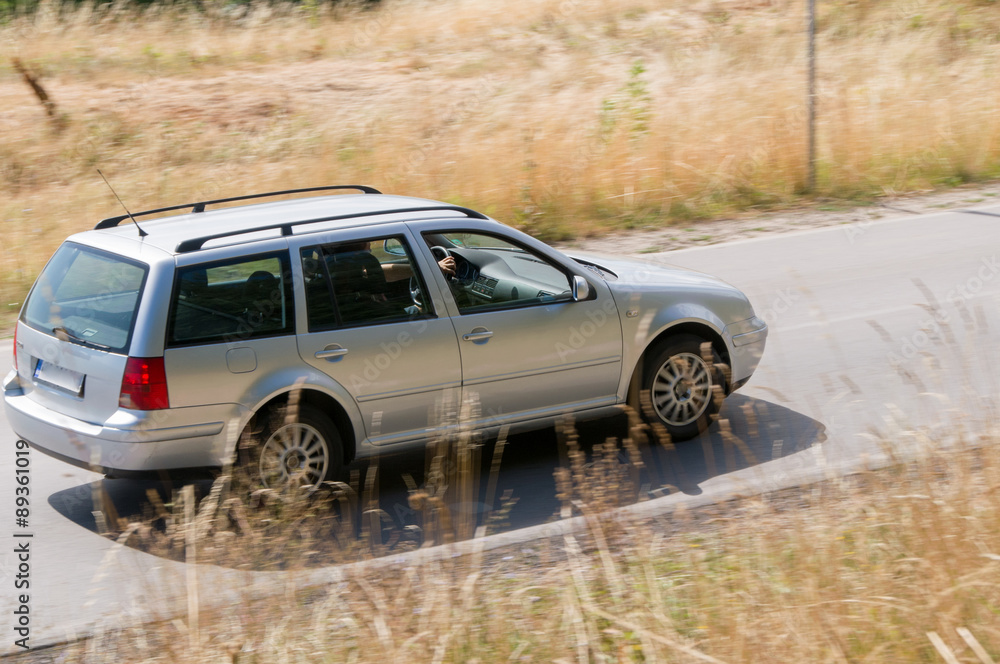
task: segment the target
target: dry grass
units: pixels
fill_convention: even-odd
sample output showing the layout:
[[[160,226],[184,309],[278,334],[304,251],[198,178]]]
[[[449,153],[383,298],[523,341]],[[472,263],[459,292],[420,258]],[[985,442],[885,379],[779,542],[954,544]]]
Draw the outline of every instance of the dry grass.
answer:
[[[469,0],[387,0],[380,10],[256,4],[239,9],[211,3],[208,16],[175,7],[149,9],[141,16],[116,4],[67,10],[49,2],[34,16],[9,18],[0,27],[2,51],[30,66],[62,114],[60,127],[46,121],[45,111],[6,58],[0,61],[0,119],[4,126],[0,163],[5,260],[0,285],[4,307],[13,312],[44,260],[64,237],[120,210],[94,170],[104,169],[132,209],[250,191],[346,182],[369,183],[388,191],[468,203],[547,238],[690,220],[796,202],[805,177],[803,3],[789,0],[682,2],[678,0],[544,0],[536,2]],[[996,176],[1000,154],[999,15],[989,1],[861,1],[820,4],[819,195],[856,198],[935,187]]]
[[[500,661],[631,662],[650,661],[705,662],[935,661],[990,662],[1000,657],[1000,582],[1000,465],[995,437],[979,436],[978,447],[929,448],[920,460],[824,483],[689,512],[678,510],[652,521],[605,512],[616,492],[628,489],[628,470],[603,460],[585,467],[575,458],[568,472],[586,483],[562,476],[562,489],[567,508],[590,514],[587,532],[498,552],[352,572],[340,583],[263,600],[255,599],[200,614],[201,641],[191,645],[183,620],[102,634],[67,648],[69,660],[84,662],[120,661],[125,652],[130,662],[437,662]]]

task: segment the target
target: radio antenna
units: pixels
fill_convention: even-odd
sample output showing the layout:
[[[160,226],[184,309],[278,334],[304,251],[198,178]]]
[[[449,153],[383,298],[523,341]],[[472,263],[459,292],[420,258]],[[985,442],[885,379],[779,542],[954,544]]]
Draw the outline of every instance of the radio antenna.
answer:
[[[139,237],[144,237],[148,235],[138,224],[135,218],[125,205],[121,199],[117,194],[108,180],[103,174],[100,169],[95,169],[105,182],[125,211],[130,219],[132,220],[139,232]]]

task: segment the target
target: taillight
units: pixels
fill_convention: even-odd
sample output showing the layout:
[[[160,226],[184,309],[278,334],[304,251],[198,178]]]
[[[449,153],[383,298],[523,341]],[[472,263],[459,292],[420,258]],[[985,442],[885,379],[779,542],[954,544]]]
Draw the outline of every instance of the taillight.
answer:
[[[144,358],[128,357],[126,364],[121,386],[119,405],[124,408],[136,410],[153,410],[169,408],[169,402],[163,357]]]
[[[19,324],[15,321],[15,327],[13,343],[13,368],[16,373],[17,370],[17,356],[18,348],[17,339],[17,335]]]

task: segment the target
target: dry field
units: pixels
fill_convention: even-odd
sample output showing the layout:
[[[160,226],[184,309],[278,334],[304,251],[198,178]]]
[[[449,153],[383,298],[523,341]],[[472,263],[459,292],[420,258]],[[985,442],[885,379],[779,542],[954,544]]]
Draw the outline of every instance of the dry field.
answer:
[[[117,4],[68,9],[49,1],[34,16],[8,17],[0,24],[0,218],[4,225],[0,294],[8,322],[42,263],[65,236],[120,210],[94,169],[103,169],[132,209],[266,190],[350,182],[472,205],[548,239],[599,234],[620,228],[655,227],[810,202],[801,196],[805,174],[805,2],[787,0],[688,1],[678,0],[386,0],[377,11],[305,2],[298,6],[208,4],[204,15],[178,5],[136,13]],[[989,0],[833,0],[819,3],[819,184],[814,196],[857,200],[992,178],[1000,166],[1000,14]],[[12,64],[16,57],[36,76],[56,106],[52,120]]]

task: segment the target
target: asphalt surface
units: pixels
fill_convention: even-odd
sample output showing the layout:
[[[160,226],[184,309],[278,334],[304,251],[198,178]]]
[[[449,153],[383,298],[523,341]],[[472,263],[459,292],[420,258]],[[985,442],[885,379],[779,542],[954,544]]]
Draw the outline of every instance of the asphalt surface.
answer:
[[[764,359],[751,383],[727,401],[723,412],[739,445],[716,428],[670,453],[647,449],[638,488],[642,497],[666,496],[643,504],[642,509],[666,512],[682,502],[704,502],[795,485],[878,462],[892,445],[895,452],[911,453],[928,438],[915,433],[925,428],[940,436],[962,427],[972,432],[992,416],[998,388],[990,352],[998,340],[1000,207],[836,227],[639,257],[712,273],[743,289],[772,329]],[[7,541],[0,554],[1,654],[16,652],[15,614],[21,594],[29,594],[30,644],[35,647],[139,620],[172,617],[185,609],[188,566],[117,544],[96,533],[94,490],[106,491],[121,515],[143,512],[149,488],[168,496],[172,487],[159,482],[105,479],[32,451],[30,455],[31,499],[29,528],[15,526],[15,437],[4,420],[0,426],[0,518],[0,537]],[[488,496],[484,480],[474,507],[481,515],[507,491],[514,502],[503,526],[510,531],[495,541],[509,543],[549,533],[559,509],[553,473],[566,452],[554,430],[513,436],[505,447],[495,490]],[[392,529],[416,523],[407,500],[407,482],[423,483],[424,452],[385,457],[378,461],[379,503]],[[262,592],[288,579],[280,573],[251,573],[199,567],[198,576],[202,601],[217,600],[234,587]],[[626,430],[624,418],[580,426],[581,441],[586,449]],[[16,589],[20,562],[14,548],[30,541],[29,589]],[[496,446],[487,440],[479,452],[485,478]],[[10,367],[11,341],[0,342],[0,366]],[[371,467],[364,463],[353,466],[362,479]]]

